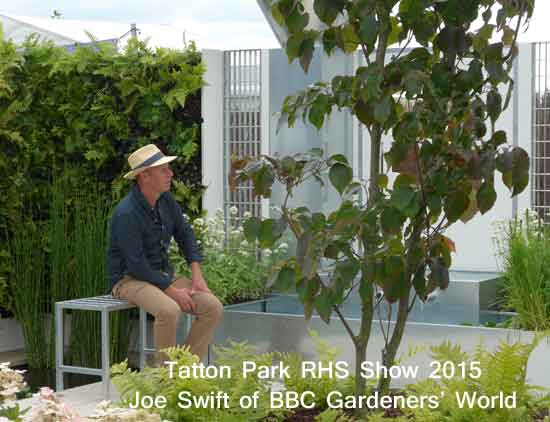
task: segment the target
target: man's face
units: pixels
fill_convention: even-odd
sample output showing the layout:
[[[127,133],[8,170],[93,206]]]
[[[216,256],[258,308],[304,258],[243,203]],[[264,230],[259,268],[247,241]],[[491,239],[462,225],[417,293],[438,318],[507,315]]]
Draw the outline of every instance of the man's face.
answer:
[[[169,191],[171,186],[171,182],[173,175],[172,171],[168,163],[162,165],[149,168],[143,173],[147,173],[146,178],[146,183],[153,189],[161,193]]]

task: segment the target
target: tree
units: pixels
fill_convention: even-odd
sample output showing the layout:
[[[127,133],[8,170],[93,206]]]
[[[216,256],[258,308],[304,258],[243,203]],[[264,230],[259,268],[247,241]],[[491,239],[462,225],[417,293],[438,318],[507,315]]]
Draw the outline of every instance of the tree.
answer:
[[[499,171],[505,184],[515,196],[528,185],[529,157],[523,149],[506,145],[506,132],[495,130],[496,121],[509,103],[513,86],[510,71],[518,50],[516,44],[518,33],[533,13],[534,0],[314,0],[314,11],[324,26],[321,30],[308,29],[309,15],[301,0],[277,0],[272,2],[271,12],[278,23],[289,32],[286,51],[290,62],[297,58],[306,73],[315,50],[320,44],[328,56],[338,49],[349,55],[362,51],[366,65],[358,67],[354,75],[338,75],[329,82],[319,82],[285,99],[280,116],[291,127],[299,116],[320,129],[333,110],[349,110],[366,128],[370,136],[370,176],[368,181],[355,181],[349,164],[342,154],[324,158],[321,150],[284,157],[247,157],[233,160],[231,178],[233,184],[251,180],[256,194],[268,197],[276,180],[287,188],[281,218],[262,220],[252,218],[244,224],[248,239],[269,247],[288,227],[297,239],[297,254],[280,265],[276,279],[284,286],[295,286],[309,319],[315,309],[327,323],[333,311],[338,316],[352,339],[356,352],[356,395],[364,394],[365,383],[360,374],[360,364],[364,361],[376,307],[384,300],[398,307],[394,329],[382,327],[385,343],[381,362],[389,368],[394,362],[409,313],[416,299],[425,300],[431,291],[447,288],[454,244],[443,232],[459,219],[466,222],[479,212],[483,214],[492,208],[496,200],[495,175]],[[312,177],[322,183],[326,170],[331,184],[340,194],[340,206],[328,216],[302,207],[289,209],[288,202],[298,184]],[[359,332],[353,332],[339,308],[353,287],[358,287],[362,305]],[[397,177],[393,180],[381,167],[381,137],[390,132],[394,140],[384,158]],[[323,281],[319,274],[321,260],[326,260],[331,271],[329,281]],[[377,387],[382,394],[388,391],[391,379],[381,378]],[[402,47],[398,53],[388,58],[387,48],[396,43]],[[383,290],[383,299],[376,299],[373,294],[375,284]]]

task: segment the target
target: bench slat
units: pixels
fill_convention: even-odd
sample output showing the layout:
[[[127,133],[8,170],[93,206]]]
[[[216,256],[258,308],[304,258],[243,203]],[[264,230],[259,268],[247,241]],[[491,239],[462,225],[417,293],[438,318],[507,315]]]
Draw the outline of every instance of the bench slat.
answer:
[[[125,300],[117,299],[110,295],[105,295],[101,296],[92,297],[75,299],[58,302],[55,305],[65,309],[100,310],[112,311],[117,310],[121,310],[135,308],[136,306]]]

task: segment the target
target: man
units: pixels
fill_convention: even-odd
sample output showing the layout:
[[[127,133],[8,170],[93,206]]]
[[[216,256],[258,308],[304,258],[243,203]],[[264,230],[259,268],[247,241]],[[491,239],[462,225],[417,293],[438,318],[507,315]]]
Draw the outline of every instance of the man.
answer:
[[[161,365],[164,355],[159,350],[176,345],[176,332],[181,312],[191,313],[196,316],[185,342],[193,353],[204,359],[215,329],[220,320],[223,308],[220,302],[210,291],[201,273],[200,264],[202,258],[192,229],[184,217],[180,207],[169,192],[173,175],[169,164],[177,156],[165,156],[155,145],[151,144],[138,149],[127,158],[132,170],[123,177],[137,180],[131,191],[117,206],[110,222],[107,266],[112,295],[135,304],[154,316],[154,340],[156,351],[154,365]],[[173,236],[190,267],[192,272],[191,280],[175,275],[167,252]]]

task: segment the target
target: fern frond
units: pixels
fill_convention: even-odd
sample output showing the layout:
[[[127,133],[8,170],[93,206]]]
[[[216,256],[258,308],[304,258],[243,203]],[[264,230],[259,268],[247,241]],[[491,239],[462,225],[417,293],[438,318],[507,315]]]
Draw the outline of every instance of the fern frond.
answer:
[[[433,359],[441,362],[450,361],[456,364],[466,361],[468,355],[464,352],[459,344],[453,345],[448,339],[439,345],[430,347],[431,355]]]

